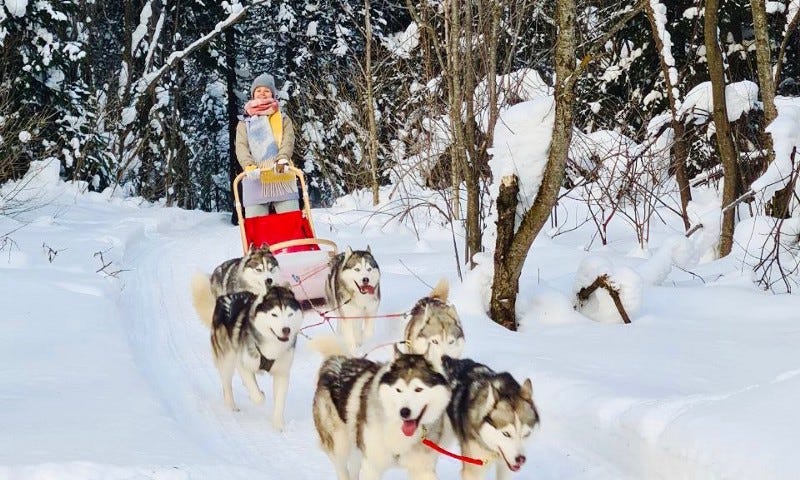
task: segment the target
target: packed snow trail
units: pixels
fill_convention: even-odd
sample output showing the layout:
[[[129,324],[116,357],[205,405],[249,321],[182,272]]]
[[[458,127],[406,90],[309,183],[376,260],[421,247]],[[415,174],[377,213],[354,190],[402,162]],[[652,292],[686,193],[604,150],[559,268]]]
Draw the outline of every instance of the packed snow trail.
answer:
[[[240,256],[239,232],[236,228],[221,223],[220,216],[210,215],[208,219],[188,229],[170,227],[148,228],[149,232],[129,243],[125,251],[124,264],[129,266],[122,295],[122,309],[131,328],[131,344],[142,371],[182,429],[226,464],[239,465],[268,473],[270,478],[312,479],[329,478],[333,473],[331,464],[319,447],[311,416],[311,402],[319,357],[305,348],[306,340],[300,336],[288,394],[285,432],[276,432],[269,423],[272,401],[271,378],[267,375],[259,375],[259,383],[267,398],[263,405],[252,405],[239,379],[234,378],[234,394],[241,412],[231,412],[223,405],[219,378],[211,360],[207,329],[199,321],[190,301],[189,280],[197,270],[208,273],[225,259]],[[625,478],[602,459],[579,455],[564,439],[549,438],[537,432],[530,443],[529,461],[525,469],[537,478]],[[458,478],[460,465],[453,460],[441,458],[437,466],[440,478]],[[397,283],[392,281],[394,265],[383,263],[382,285]],[[553,418],[545,418],[543,431],[557,431],[558,427]],[[317,322],[319,317],[314,311],[306,312],[305,325]],[[387,480],[407,478],[398,469],[387,474]],[[331,333],[324,325],[308,331],[311,335]],[[388,328],[384,328],[384,334],[399,335],[400,327]],[[414,300],[404,298],[390,303],[412,305]],[[377,351],[370,357],[384,359],[388,352]],[[380,259],[379,249],[373,249]]]

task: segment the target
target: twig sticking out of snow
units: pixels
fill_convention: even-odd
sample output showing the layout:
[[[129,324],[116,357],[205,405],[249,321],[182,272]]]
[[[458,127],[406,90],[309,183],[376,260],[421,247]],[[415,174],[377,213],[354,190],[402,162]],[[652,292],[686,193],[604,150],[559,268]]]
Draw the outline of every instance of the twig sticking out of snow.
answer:
[[[604,274],[596,278],[594,282],[587,287],[583,287],[578,291],[577,296],[580,302],[585,302],[599,287],[607,290],[613,301],[619,313],[625,324],[630,324],[631,320],[627,314],[620,298],[620,291],[610,283],[608,274]]]

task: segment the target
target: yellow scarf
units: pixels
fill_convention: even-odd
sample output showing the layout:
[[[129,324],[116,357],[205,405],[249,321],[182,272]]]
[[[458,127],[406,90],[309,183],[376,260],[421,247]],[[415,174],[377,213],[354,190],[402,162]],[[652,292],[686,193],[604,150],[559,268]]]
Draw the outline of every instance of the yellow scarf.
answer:
[[[282,141],[282,135],[283,131],[282,126],[282,117],[280,111],[277,111],[269,117],[269,123],[272,130],[273,136],[279,148],[280,148]]]

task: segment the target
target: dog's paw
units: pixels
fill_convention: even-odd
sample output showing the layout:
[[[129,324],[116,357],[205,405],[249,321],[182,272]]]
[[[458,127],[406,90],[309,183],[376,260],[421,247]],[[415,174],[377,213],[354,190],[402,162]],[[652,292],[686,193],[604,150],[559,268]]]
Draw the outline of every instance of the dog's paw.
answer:
[[[253,403],[258,405],[262,404],[265,400],[265,396],[264,392],[259,390],[257,393],[250,393],[250,399]]]
[[[277,431],[279,432],[283,432],[285,428],[284,422],[282,418],[273,418],[272,423],[273,428]]]

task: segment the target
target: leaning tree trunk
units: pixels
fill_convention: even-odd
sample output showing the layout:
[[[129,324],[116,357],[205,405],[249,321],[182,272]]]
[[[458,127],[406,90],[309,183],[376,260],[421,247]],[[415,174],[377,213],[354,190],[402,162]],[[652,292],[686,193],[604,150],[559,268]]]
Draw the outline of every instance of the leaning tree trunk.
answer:
[[[494,262],[494,274],[489,316],[497,323],[511,330],[517,330],[516,301],[523,265],[533,241],[547,220],[556,201],[564,177],[569,146],[571,142],[573,123],[574,87],[576,81],[575,0],[559,0],[556,4],[556,18],[558,29],[555,48],[555,70],[556,74],[554,123],[551,143],[541,185],[532,206],[524,215],[515,233],[514,228],[518,198],[514,190],[519,188],[516,176],[512,175],[501,180],[501,191],[498,197],[498,231]],[[509,228],[512,233],[509,240]]]
[[[665,86],[671,115],[671,124],[674,136],[673,151],[673,162],[681,203],[681,213],[686,231],[691,227],[687,210],[688,204],[691,200],[691,194],[686,167],[686,163],[688,156],[688,148],[686,142],[684,125],[677,115],[677,82],[677,70],[674,65],[668,65],[664,52],[664,43],[660,34],[652,5],[648,1],[645,6],[645,10],[652,29],[655,43],[658,53],[661,70],[664,77]],[[675,72],[675,79],[671,77],[671,72]]]
[[[722,201],[723,207],[735,201],[738,184],[738,166],[735,147],[732,137],[726,106],[724,71],[723,61],[717,34],[717,22],[719,6],[719,0],[707,0],[705,9],[704,34],[709,75],[712,87],[713,109],[713,117],[716,129],[716,139],[724,176],[724,183]],[[728,209],[723,215],[719,246],[719,256],[723,257],[729,254],[732,248],[735,214],[735,209]]]

